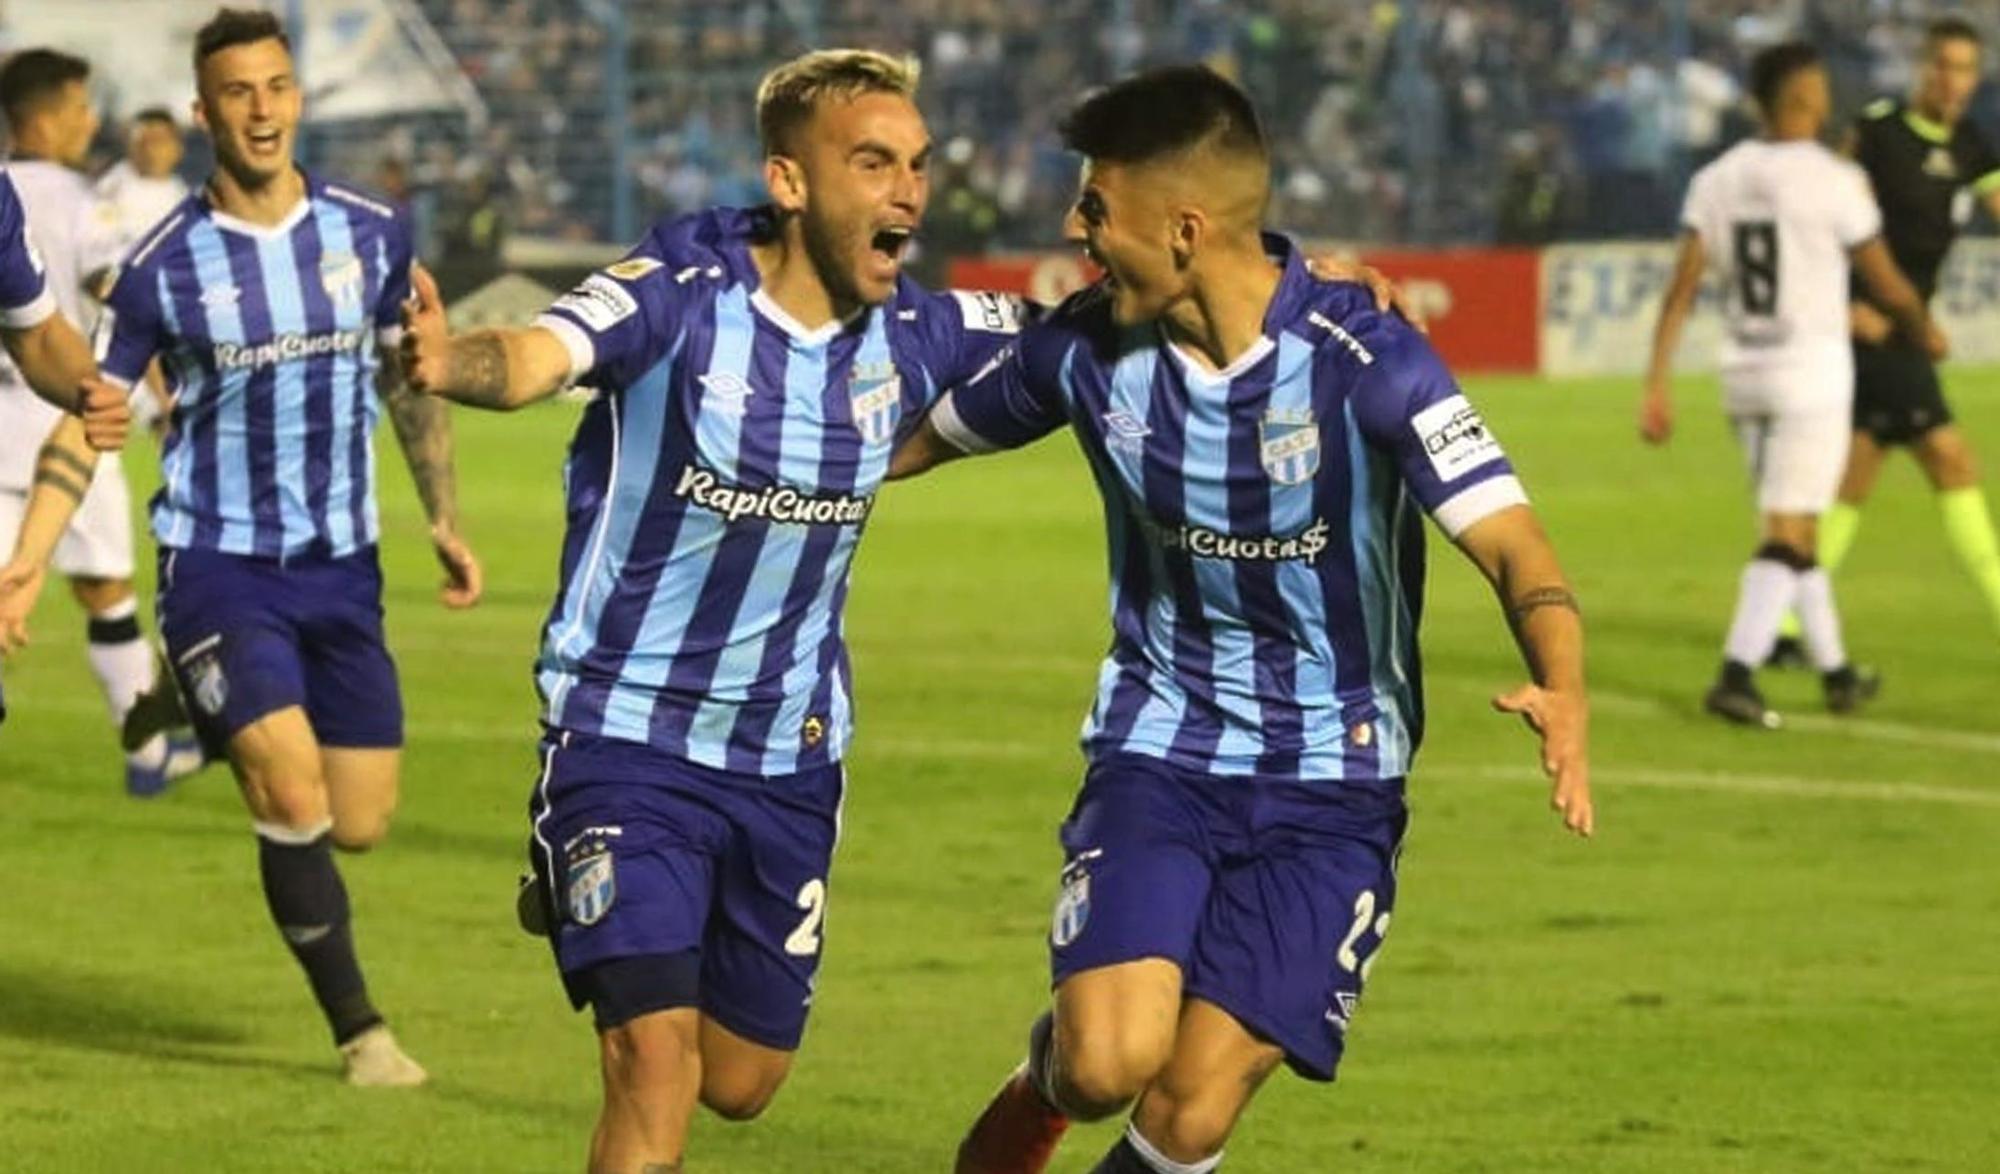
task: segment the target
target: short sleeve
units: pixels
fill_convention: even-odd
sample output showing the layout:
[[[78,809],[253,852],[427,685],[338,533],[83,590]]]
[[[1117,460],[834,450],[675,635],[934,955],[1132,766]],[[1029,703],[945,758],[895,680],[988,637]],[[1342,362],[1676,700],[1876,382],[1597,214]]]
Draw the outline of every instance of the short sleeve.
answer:
[[[402,307],[411,296],[411,267],[413,260],[412,236],[406,215],[399,210],[385,225],[382,239],[384,271],[381,288],[374,311],[374,323],[382,346],[394,346],[401,334]]]
[[[965,453],[983,453],[1025,446],[1062,426],[1067,418],[1060,374],[1047,360],[1053,331],[1033,326],[1013,342],[991,355],[984,368],[942,396],[928,418],[941,437]]]
[[[161,346],[162,322],[154,272],[148,268],[124,268],[117,271],[96,325],[93,341],[97,362],[105,378],[130,387],[138,381]]]
[[[10,179],[0,174],[0,325],[10,329],[25,329],[39,325],[56,312],[57,306],[45,278],[45,268],[27,235],[24,213]]]
[[[1961,165],[1969,186],[1977,195],[1985,197],[2000,189],[2000,155],[1985,134],[1968,120],[1960,125],[1965,143]]]
[[[1376,362],[1366,368],[1352,399],[1356,421],[1366,441],[1393,456],[1406,486],[1447,535],[1455,538],[1492,513],[1527,502],[1527,496],[1501,446],[1428,343],[1412,330],[1404,329],[1393,348],[1378,350]]]
[[[1700,235],[1709,228],[1712,198],[1710,194],[1713,186],[1706,172],[1696,174],[1690,185],[1682,207],[1680,222],[1682,228]]]
[[[649,237],[619,261],[591,274],[574,288],[555,300],[533,323],[553,332],[570,355],[570,382],[625,384],[665,352],[678,325],[682,289],[692,281],[714,281],[722,275],[694,265],[677,271],[667,263],[654,237]]]
[[[1882,228],[1882,216],[1866,174],[1859,166],[1841,160],[1837,175],[1829,186],[1829,194],[1835,201],[1834,215],[1836,231],[1843,246],[1852,249],[1880,235]]]
[[[1020,336],[1030,310],[1019,297],[988,291],[953,290],[928,295],[927,317],[931,320],[935,352],[931,360],[938,387],[945,390],[964,383],[983,371],[993,358]]]

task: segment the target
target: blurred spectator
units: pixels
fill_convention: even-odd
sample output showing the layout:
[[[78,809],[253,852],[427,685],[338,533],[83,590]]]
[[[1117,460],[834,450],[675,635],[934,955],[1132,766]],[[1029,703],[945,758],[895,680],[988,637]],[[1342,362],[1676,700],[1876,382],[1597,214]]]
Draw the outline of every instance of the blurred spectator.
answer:
[[[189,196],[189,188],[176,172],[186,151],[183,134],[171,113],[163,107],[152,107],[134,114],[127,135],[124,158],[109,168],[96,184],[99,196],[117,217],[119,238],[127,248]]]

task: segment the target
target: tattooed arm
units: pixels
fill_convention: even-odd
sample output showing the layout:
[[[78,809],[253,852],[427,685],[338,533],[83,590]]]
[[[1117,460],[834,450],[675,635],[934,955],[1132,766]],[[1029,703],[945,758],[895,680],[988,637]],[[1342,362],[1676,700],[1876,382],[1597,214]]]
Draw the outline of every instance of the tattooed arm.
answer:
[[[50,557],[82,501],[94,475],[98,454],[87,441],[85,423],[77,417],[59,419],[41,448],[36,461],[33,484],[12,552],[0,569],[0,654],[11,654],[27,642],[26,620],[39,594]]]
[[[420,265],[412,270],[412,301],[405,306],[401,357],[412,388],[422,396],[436,396],[483,409],[511,411],[548,397],[565,386],[571,372],[571,354],[554,332],[542,327],[481,330],[461,336],[450,335],[435,281]]]
[[[447,607],[466,608],[477,602],[483,587],[483,573],[475,556],[457,534],[457,509],[453,439],[448,405],[416,391],[402,376],[402,366],[395,355],[385,353],[381,370],[380,391],[430,525],[430,531],[436,554],[447,575],[440,594]]]

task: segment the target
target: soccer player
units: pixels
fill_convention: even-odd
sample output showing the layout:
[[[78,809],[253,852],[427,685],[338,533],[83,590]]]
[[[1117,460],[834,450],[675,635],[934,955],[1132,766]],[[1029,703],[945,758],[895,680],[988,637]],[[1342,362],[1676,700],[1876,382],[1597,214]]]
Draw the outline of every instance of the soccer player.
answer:
[[[397,676],[384,641],[372,448],[377,378],[429,518],[434,548],[447,573],[444,603],[469,607],[481,592],[480,566],[457,535],[451,439],[445,406],[409,392],[381,362],[391,359],[411,260],[408,228],[395,209],[352,188],[303,174],[291,157],[302,102],[283,25],[267,11],[221,9],[195,35],[196,117],[213,141],[217,165],[202,192],[176,209],[128,254],[110,293],[98,347],[105,378],[130,386],[157,355],[175,398],[151,524],[161,551],[159,617],[172,666],[203,741],[230,761],[255,824],[261,882],[272,918],[307,977],[353,1084],[414,1085],[426,1073],[402,1051],[367,995],[350,928],[349,901],[330,849],[365,850],[385,835],[398,792],[402,718]]]
[[[134,114],[128,133],[125,158],[109,169],[96,183],[97,196],[111,209],[122,243],[127,247],[176,208],[190,194],[186,184],[176,172],[185,152],[182,131],[170,111],[163,107],[151,107]]]
[[[1724,277],[1727,333],[1719,360],[1726,408],[1749,463],[1762,519],[1762,541],[1745,570],[1719,676],[1703,702],[1708,711],[1733,722],[1772,729],[1781,723],[1754,684],[1753,671],[1773,650],[1782,616],[1796,607],[1831,712],[1848,713],[1874,695],[1879,681],[1848,661],[1830,579],[1816,561],[1818,520],[1832,500],[1847,448],[1854,367],[1847,339],[1849,264],[1915,347],[1942,353],[1943,339],[1881,238],[1882,220],[1861,171],[1816,141],[1830,109],[1829,82],[1816,50],[1800,42],[1762,50],[1752,62],[1752,88],[1763,119],[1763,136],[1739,144],[1695,174],[1687,194],[1676,268],[1657,323],[1639,424],[1645,441],[1663,445],[1673,432],[1670,365],[1705,267],[1713,265]]]
[[[957,1155],[960,1174],[1041,1171],[1069,1119],[1102,1120],[1137,1100],[1127,1132],[1094,1169],[1104,1174],[1209,1172],[1256,1089],[1283,1062],[1311,1080],[1332,1080],[1370,963],[1389,927],[1406,812],[1403,783],[1425,729],[1416,633],[1424,574],[1426,513],[1492,581],[1535,681],[1496,700],[1540,731],[1556,809],[1573,832],[1592,831],[1580,617],[1552,550],[1500,446],[1422,337],[1349,286],[1314,283],[1288,240],[1260,233],[1269,193],[1269,149],[1247,97],[1203,66],[1146,72],[1087,99],[1063,123],[1064,142],[1085,158],[1081,189],[1065,229],[1109,275],[1027,331],[992,371],[943,397],[895,459],[898,477],[960,455],[1022,446],[1066,425],[1075,432],[1103,496],[1110,560],[1113,641],[1083,733],[1088,773],[1060,839],[1066,856],[1051,937],[1055,1008],[1031,1032],[1029,1057],[973,1127]]]
[[[1869,105],[1853,129],[1847,150],[1868,176],[1881,211],[1888,250],[1927,302],[1934,293],[1949,248],[1978,200],[2000,216],[2000,155],[1965,113],[1982,75],[1982,39],[1976,28],[1961,17],[1944,17],[1927,27],[1915,89],[1905,101],[1886,97]],[[1855,285],[1850,309],[1855,380],[1851,444],[1835,501],[1822,519],[1820,562],[1832,574],[1849,551],[1860,526],[1860,511],[1873,489],[1889,451],[1906,447],[1931,483],[1948,542],[1978,589],[1996,625],[2000,627],[2000,549],[1970,442],[1945,401],[1933,355],[1896,332],[1890,309],[1865,286]],[[1781,648],[1778,659],[1792,660],[1794,648]]]
[[[37,459],[38,448],[60,418],[60,410],[33,395],[11,363],[0,362],[0,552],[13,552],[31,490],[37,483],[80,495],[73,518],[53,553],[53,563],[86,615],[88,660],[104,696],[114,728],[122,727],[136,700],[155,686],[155,657],[142,632],[132,579],[134,566],[130,497],[118,455],[97,461],[94,472],[82,462],[62,464],[63,448],[52,449],[53,463]],[[48,287],[64,317],[88,330],[90,307],[84,293],[92,276],[114,263],[120,245],[82,170],[98,121],[88,92],[89,64],[82,59],[49,49],[27,49],[12,55],[0,69],[0,101],[15,149],[6,167],[45,265]],[[200,767],[202,755],[190,734],[153,727],[138,729],[125,754],[124,781],[128,795],[157,796],[172,780]],[[22,593],[14,601],[32,602],[32,594]]]

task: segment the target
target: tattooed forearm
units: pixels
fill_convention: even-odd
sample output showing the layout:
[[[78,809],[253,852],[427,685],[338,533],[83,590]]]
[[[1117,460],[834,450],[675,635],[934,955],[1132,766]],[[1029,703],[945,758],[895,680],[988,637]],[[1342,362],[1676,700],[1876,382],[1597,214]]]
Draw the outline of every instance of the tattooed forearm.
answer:
[[[1547,607],[1563,608],[1580,615],[1580,606],[1574,593],[1565,587],[1552,586],[1530,590],[1512,601],[1508,610],[1509,617],[1517,626],[1536,610]]]
[[[449,348],[444,386],[452,398],[483,406],[496,407],[506,405],[509,389],[507,353],[505,343],[496,333],[481,332],[453,340]]]
[[[434,527],[454,528],[457,517],[452,433],[447,405],[442,401],[412,392],[393,371],[385,373],[383,398],[427,516]]]
[[[90,463],[67,450],[52,443],[44,446],[39,452],[34,476],[35,484],[45,484],[79,502],[83,499],[95,471]]]

